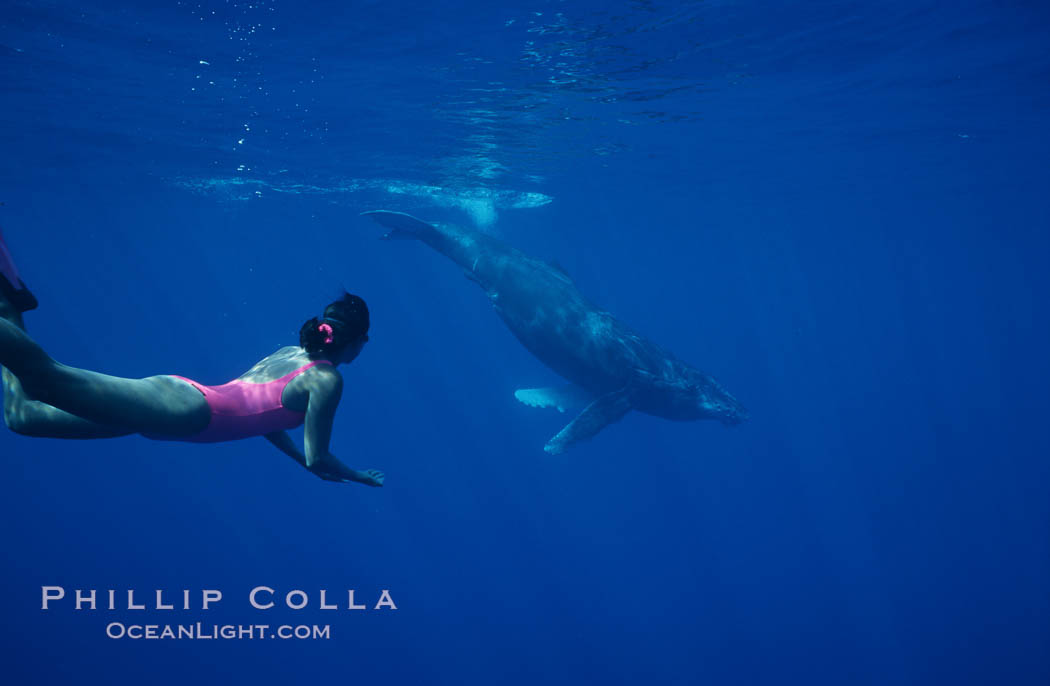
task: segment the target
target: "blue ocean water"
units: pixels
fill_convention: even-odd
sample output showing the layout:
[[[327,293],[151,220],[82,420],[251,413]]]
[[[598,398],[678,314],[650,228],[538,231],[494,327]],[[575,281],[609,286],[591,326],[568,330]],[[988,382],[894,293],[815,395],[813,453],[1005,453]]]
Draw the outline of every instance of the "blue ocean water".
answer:
[[[125,377],[172,373],[221,384],[283,344],[344,287],[365,297],[372,311],[371,343],[343,375],[347,379],[331,450],[350,465],[387,472],[384,489],[321,482],[259,439],[212,447],[142,440],[52,441],[0,432],[5,683],[204,683],[513,684],[1050,684],[1050,472],[1047,265],[1050,249],[1047,12],[1041,3],[565,1],[416,3],[259,0],[131,3],[8,0],[0,13],[0,224],[40,304],[26,328],[58,361]],[[594,301],[717,379],[752,412],[742,426],[670,422],[636,413],[558,458],[541,449],[569,418],[517,404],[512,391],[559,381],[509,334],[479,290],[448,261],[419,244],[378,241],[379,231],[358,213],[386,208],[475,227],[563,266]],[[138,641],[105,637],[109,621],[330,624],[329,640]],[[211,611],[41,610],[40,586],[143,592],[220,589],[225,599]],[[253,611],[245,598],[254,585],[309,592],[309,609]],[[374,602],[388,588],[398,610],[319,610],[317,591]]]

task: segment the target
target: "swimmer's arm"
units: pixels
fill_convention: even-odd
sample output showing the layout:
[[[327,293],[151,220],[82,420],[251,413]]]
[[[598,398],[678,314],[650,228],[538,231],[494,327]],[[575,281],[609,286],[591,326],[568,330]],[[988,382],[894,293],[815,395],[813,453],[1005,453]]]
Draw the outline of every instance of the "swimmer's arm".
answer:
[[[363,473],[348,467],[329,453],[326,459],[314,462],[312,466],[308,466],[306,458],[296,447],[290,436],[284,431],[264,435],[267,439],[280,450],[317,476],[325,480],[340,482],[358,482],[370,485],[377,486],[382,484],[383,474],[375,470],[369,470]]]
[[[289,435],[284,431],[279,431],[264,435],[264,437],[282,452],[292,458],[303,467],[307,467],[306,458],[298,449]]]
[[[357,471],[345,465],[329,452],[329,445],[335,413],[341,398],[342,388],[342,377],[334,372],[317,376],[312,382],[305,420],[304,442],[305,454],[302,465],[322,479],[340,482],[356,482],[374,486],[382,486],[384,475],[376,470]]]
[[[304,431],[305,466],[312,471],[317,464],[329,456],[329,446],[335,414],[341,398],[343,383],[341,375],[333,370],[326,369],[321,373],[313,374],[310,380],[309,395],[306,413]]]

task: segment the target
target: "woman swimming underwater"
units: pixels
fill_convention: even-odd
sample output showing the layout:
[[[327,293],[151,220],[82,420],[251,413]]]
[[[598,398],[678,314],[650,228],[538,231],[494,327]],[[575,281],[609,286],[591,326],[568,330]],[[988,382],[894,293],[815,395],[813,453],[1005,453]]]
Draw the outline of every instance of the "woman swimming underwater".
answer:
[[[115,437],[138,433],[150,439],[197,442],[221,442],[262,435],[283,452],[323,480],[383,486],[384,474],[376,470],[355,471],[342,463],[328,451],[334,417],[344,384],[336,366],[354,361],[368,340],[369,312],[362,298],[348,294],[325,308],[323,317],[309,319],[300,330],[300,346],[287,346],[260,361],[239,378],[221,386],[206,386],[180,376],[164,375],[129,380],[56,363],[25,331],[21,313],[35,308],[38,303],[22,281],[0,233],[0,364],[3,368],[5,422],[12,431],[27,436],[78,439]],[[286,431],[305,423],[303,452],[299,451]]]

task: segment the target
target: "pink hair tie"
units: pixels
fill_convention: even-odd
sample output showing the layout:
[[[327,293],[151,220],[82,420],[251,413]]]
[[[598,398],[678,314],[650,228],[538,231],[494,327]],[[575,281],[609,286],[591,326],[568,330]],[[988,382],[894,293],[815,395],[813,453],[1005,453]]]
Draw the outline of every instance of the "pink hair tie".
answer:
[[[326,334],[326,337],[324,341],[325,344],[330,344],[334,342],[333,330],[331,326],[327,323],[323,323],[318,326],[318,331]]]

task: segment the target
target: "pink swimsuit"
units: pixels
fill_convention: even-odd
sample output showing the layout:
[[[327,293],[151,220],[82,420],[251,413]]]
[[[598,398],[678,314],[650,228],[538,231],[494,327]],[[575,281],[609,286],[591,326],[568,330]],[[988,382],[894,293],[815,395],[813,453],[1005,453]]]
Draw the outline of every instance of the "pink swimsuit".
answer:
[[[218,386],[205,386],[188,378],[172,375],[196,387],[204,396],[211,410],[210,424],[201,432],[190,437],[167,437],[163,440],[198,442],[225,442],[295,428],[303,423],[306,414],[285,408],[282,402],[283,391],[290,381],[307,370],[319,364],[332,364],[324,359],[306,364],[278,379],[264,383],[254,383],[237,380]],[[162,438],[158,436],[147,436],[151,438]]]

